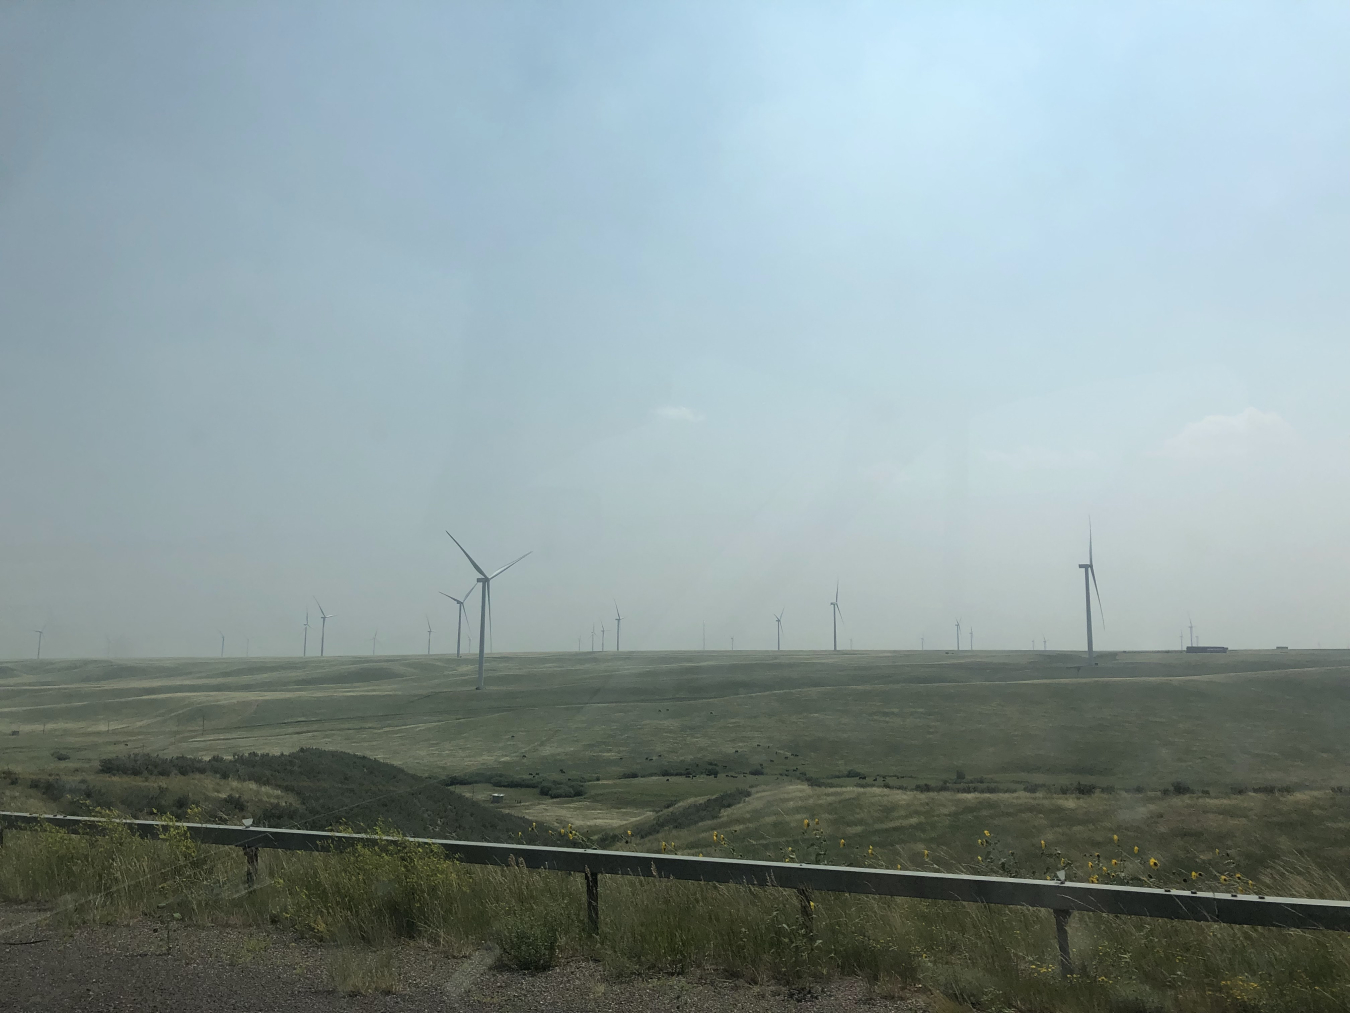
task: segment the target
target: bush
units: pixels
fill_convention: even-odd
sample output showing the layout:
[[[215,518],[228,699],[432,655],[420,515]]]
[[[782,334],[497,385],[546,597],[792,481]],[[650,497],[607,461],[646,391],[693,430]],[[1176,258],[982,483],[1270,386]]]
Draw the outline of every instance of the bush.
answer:
[[[510,919],[497,930],[494,940],[500,949],[502,962],[513,968],[532,973],[539,973],[551,969],[556,961],[558,945],[558,929],[546,920],[540,921],[537,916],[521,915]]]

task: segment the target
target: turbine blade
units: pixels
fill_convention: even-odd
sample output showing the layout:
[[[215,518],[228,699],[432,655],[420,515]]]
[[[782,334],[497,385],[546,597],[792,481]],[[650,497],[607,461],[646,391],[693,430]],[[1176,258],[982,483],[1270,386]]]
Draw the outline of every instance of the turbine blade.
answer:
[[[531,550],[502,567],[489,576],[488,577],[488,581],[496,577],[526,557],[531,554],[532,550]]]
[[[457,540],[447,530],[446,533],[461,550],[476,571],[483,576],[487,576],[482,569]]]
[[[1089,565],[1089,572],[1091,576],[1092,584],[1098,600],[1098,612],[1103,628],[1105,627],[1104,613],[1102,608],[1101,601],[1094,568]]]
[[[445,592],[437,592],[439,593],[460,605],[461,606],[463,605],[463,601]]]

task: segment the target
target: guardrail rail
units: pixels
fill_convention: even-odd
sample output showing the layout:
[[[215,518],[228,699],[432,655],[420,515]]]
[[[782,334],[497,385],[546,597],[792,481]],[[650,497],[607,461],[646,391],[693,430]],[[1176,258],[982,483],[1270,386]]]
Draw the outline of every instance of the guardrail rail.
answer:
[[[1067,930],[1069,917],[1078,912],[1306,930],[1350,931],[1350,902],[1342,901],[938,873],[498,843],[422,838],[397,838],[442,849],[448,856],[467,864],[502,866],[510,864],[536,869],[585,875],[588,919],[592,931],[599,931],[599,875],[617,875],[795,890],[801,900],[802,916],[810,927],[812,891],[1047,909],[1054,913],[1062,973],[1073,974]],[[243,849],[249,883],[255,882],[258,850],[329,851],[390,843],[391,838],[365,834],[247,826],[52,815],[0,811],[0,845],[4,828],[20,829],[48,825],[79,833],[118,823],[140,837],[158,838],[170,825],[199,843]]]

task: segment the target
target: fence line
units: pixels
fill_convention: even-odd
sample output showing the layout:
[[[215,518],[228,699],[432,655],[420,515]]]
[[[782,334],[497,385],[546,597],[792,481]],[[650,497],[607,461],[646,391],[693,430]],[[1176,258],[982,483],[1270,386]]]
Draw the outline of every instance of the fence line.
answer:
[[[533,869],[585,874],[588,916],[592,929],[598,930],[598,876],[617,875],[796,890],[802,898],[803,917],[809,920],[812,891],[1047,909],[1054,912],[1062,971],[1071,973],[1067,929],[1070,914],[1080,912],[1292,929],[1350,931],[1350,902],[1244,894],[850,867],[423,838],[405,838],[410,842],[438,847],[451,857],[468,864],[503,866],[511,864]],[[254,879],[258,850],[328,851],[389,842],[391,838],[365,834],[243,826],[0,812],[0,835],[5,827],[20,829],[44,824],[78,832],[113,823],[124,826],[137,836],[155,838],[171,825],[200,843],[241,848],[247,857],[249,883]]]

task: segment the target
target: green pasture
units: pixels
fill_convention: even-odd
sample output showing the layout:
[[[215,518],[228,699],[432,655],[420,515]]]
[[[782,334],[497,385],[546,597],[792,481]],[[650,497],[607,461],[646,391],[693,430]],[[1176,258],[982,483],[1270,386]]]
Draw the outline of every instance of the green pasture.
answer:
[[[1199,656],[1170,653],[1104,654],[1091,669],[1070,652],[922,652],[704,652],[502,655],[489,657],[487,690],[474,692],[474,660],[437,657],[11,662],[0,666],[0,764],[25,769],[50,764],[53,751],[68,752],[76,764],[126,750],[203,755],[319,746],[359,752],[427,774],[482,772],[616,778],[625,772],[653,778],[663,769],[713,763],[732,775],[763,768],[765,777],[838,778],[850,770],[912,784],[979,776],[1010,787],[1083,781],[1123,788],[1160,788],[1178,780],[1218,794],[1240,784],[1327,788],[1350,783],[1344,740],[1350,724],[1350,651],[1255,651]]]

